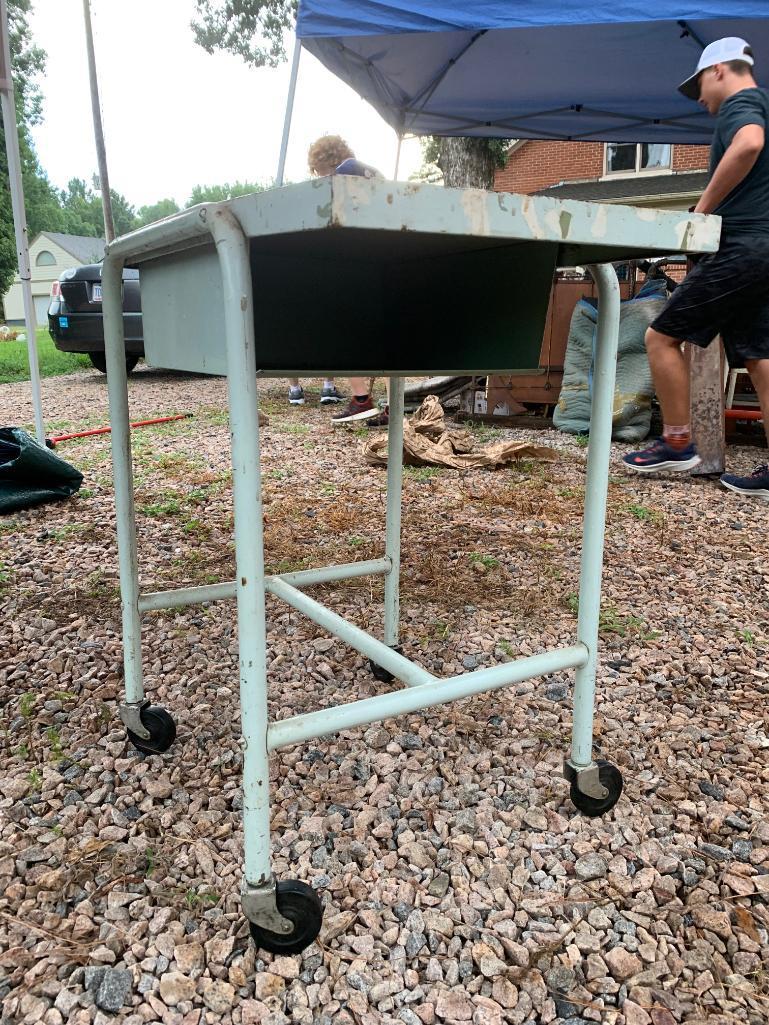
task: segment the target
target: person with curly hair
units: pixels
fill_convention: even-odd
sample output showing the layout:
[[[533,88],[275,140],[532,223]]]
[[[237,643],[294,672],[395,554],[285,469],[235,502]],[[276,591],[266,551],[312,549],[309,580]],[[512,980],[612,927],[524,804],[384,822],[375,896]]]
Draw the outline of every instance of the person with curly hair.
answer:
[[[336,174],[373,178],[383,178],[382,174],[376,169],[358,160],[349,145],[339,135],[323,135],[311,145],[308,152],[308,166],[312,175],[320,177]],[[332,423],[341,424],[366,420],[371,427],[384,427],[388,426],[389,412],[387,406],[381,413],[374,403],[372,394],[373,378],[349,378],[351,394],[348,404],[338,413],[333,415]],[[321,403],[341,401],[333,379],[326,379],[321,392]],[[289,380],[289,403],[294,404],[304,404],[304,395],[298,377]]]

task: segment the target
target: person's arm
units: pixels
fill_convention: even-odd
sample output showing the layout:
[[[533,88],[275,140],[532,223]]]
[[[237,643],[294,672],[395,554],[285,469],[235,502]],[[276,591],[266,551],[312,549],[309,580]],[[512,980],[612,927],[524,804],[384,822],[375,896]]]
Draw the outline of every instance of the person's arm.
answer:
[[[757,124],[748,124],[739,129],[735,134],[730,145],[726,150],[700,200],[693,212],[707,214],[713,212],[718,206],[749,174],[756,162],[765,144],[765,132],[763,127]]]

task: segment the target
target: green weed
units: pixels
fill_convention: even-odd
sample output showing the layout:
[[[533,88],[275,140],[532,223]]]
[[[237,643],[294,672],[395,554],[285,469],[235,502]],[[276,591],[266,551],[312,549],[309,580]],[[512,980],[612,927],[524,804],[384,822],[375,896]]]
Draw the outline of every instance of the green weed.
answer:
[[[488,569],[495,568],[500,565],[499,560],[492,556],[479,553],[470,553],[468,557],[471,563],[479,564]]]

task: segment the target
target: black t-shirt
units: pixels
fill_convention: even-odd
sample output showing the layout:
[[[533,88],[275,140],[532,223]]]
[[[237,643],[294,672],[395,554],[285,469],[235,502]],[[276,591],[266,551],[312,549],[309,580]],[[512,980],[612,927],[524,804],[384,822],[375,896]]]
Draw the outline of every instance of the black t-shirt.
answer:
[[[743,127],[754,124],[763,127],[766,133],[765,145],[752,169],[739,185],[731,191],[713,212],[723,217],[723,236],[731,239],[757,235],[769,237],[769,92],[763,88],[751,87],[740,91],[723,102],[719,111],[710,154],[710,173],[711,177],[737,132]]]

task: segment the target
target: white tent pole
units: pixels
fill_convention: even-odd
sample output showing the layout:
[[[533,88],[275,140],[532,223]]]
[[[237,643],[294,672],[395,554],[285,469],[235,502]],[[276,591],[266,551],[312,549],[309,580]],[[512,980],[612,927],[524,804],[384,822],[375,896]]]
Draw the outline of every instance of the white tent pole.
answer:
[[[9,173],[9,179],[19,272],[21,282],[27,337],[27,345],[36,435],[40,444],[45,444],[45,430],[43,420],[39,367],[36,339],[36,322],[34,305],[32,297],[28,237],[22,180],[14,92],[11,70],[8,20],[6,0],[0,0],[0,95]]]
[[[393,176],[394,181],[398,179],[399,170],[403,137],[403,133],[399,130],[397,137],[397,146],[395,164]]]
[[[282,186],[284,182],[285,167],[291,124],[294,101],[296,90],[301,49],[301,40],[297,37],[295,42],[292,60],[290,79],[285,111],[283,132],[277,173],[275,182],[277,186]]]
[[[83,0],[83,6],[93,122],[102,201],[106,242],[111,242],[115,237],[115,233],[105,147],[99,97],[91,19],[90,0]]]

